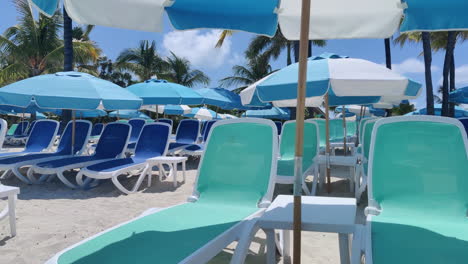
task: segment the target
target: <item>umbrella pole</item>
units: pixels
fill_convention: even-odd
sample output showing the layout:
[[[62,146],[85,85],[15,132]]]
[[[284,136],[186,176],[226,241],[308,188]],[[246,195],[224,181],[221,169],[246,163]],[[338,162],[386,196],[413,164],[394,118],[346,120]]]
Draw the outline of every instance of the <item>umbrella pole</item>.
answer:
[[[330,130],[329,109],[329,98],[328,91],[325,97],[325,105],[326,125],[326,166],[327,186],[327,192],[330,193],[331,191],[331,182],[330,161],[329,163],[330,157]]]
[[[301,239],[302,213],[301,209],[302,201],[301,197],[302,193],[303,174],[302,169],[303,150],[304,128],[304,115],[305,107],[307,62],[308,52],[310,13],[311,0],[302,0],[301,19],[301,26],[299,52],[299,70],[298,77],[297,100],[296,125],[295,157],[294,198],[293,225],[293,264],[301,264]]]
[[[117,110],[117,120],[120,120],[119,114],[119,110]]]
[[[72,136],[71,145],[72,143],[71,147],[72,155],[76,154],[75,153],[74,151],[75,139],[75,133],[76,125],[75,110],[72,110]]]
[[[346,115],[345,106],[343,106],[342,110],[343,126],[344,136],[343,140],[344,156],[347,156],[347,149],[346,145],[347,141],[346,139],[347,135],[346,120]]]

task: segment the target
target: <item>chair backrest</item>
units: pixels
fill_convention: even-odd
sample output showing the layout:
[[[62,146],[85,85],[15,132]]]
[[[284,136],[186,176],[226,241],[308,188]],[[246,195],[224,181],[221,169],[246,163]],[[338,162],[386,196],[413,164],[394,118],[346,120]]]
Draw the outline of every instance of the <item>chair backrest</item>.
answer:
[[[315,121],[311,120],[306,120],[304,126],[304,131],[303,156],[303,168],[306,169],[312,164],[313,160],[319,152],[320,143],[319,130],[319,125]],[[295,153],[296,131],[296,120],[284,122],[283,128],[283,132],[280,138],[280,155],[281,159],[294,159]]]
[[[35,120],[31,122],[28,127],[24,134],[24,135],[28,137],[28,135],[29,137],[32,131],[32,129],[37,121],[38,120]]]
[[[134,118],[136,119],[130,119],[128,122],[129,126],[130,124],[132,128],[130,139],[130,141],[137,141],[140,134],[144,125],[146,124],[146,121],[143,119],[138,119]]]
[[[123,155],[126,149],[130,136],[132,128],[129,124],[125,123],[116,122],[114,123],[110,123],[106,125],[103,131],[96,147],[94,156],[98,158],[115,158]]]
[[[18,126],[18,124],[12,124],[8,130],[7,133],[8,136],[13,136],[15,131],[16,131],[16,129]]]
[[[211,120],[206,122],[205,121],[203,132],[203,142],[206,142],[208,138],[210,131],[211,133],[212,126],[218,121],[216,120]]]
[[[278,135],[275,124],[271,120],[244,118],[246,119],[226,120],[216,122],[213,126],[201,160],[193,195],[199,198],[199,202],[220,202],[226,204],[256,207],[261,200],[270,201],[273,193],[274,179],[272,175],[276,172]]]
[[[464,117],[466,118],[459,118],[459,120],[463,125],[467,133],[468,133],[468,117]]]
[[[25,133],[29,125],[29,121],[23,121],[19,123],[18,124],[13,134],[15,136],[23,136]]]
[[[346,132],[347,132],[346,136],[351,137],[355,136],[357,131],[356,132],[357,126],[357,122],[354,120],[346,120]]]
[[[466,217],[466,208],[468,204],[468,141],[465,130],[458,120],[450,118],[427,116],[406,116],[381,119],[375,125],[372,135],[369,162],[369,203],[380,205],[385,210],[387,204],[387,210],[404,212],[409,218],[413,209],[423,211],[432,210],[435,205],[439,205],[443,207],[436,210],[439,214]],[[440,200],[447,200],[442,204]]]
[[[91,136],[97,136],[101,135],[102,131],[103,131],[104,125],[103,123],[95,123],[93,127],[91,132]]]
[[[188,119],[184,119],[186,120],[181,120],[178,126],[176,134],[176,141],[180,143],[186,143],[190,144],[192,143],[196,143],[200,130],[200,121],[196,120]]]
[[[308,119],[315,122],[318,124],[320,141],[320,147],[326,147],[326,120],[324,119],[314,118],[316,119]]]
[[[8,129],[8,125],[5,119],[0,119],[0,150],[3,146],[3,145]]]
[[[74,143],[73,154],[81,154],[85,148],[89,138],[91,130],[92,125],[90,121],[84,120],[75,120],[75,139]],[[73,121],[70,121],[67,125],[62,135],[56,152],[65,155],[71,155],[72,151],[71,144],[72,146],[72,141]]]
[[[168,124],[172,127],[173,125],[173,121],[172,119],[162,118],[160,119],[158,119],[157,122],[160,122]]]
[[[363,138],[363,132],[365,123],[370,120],[376,119],[378,118],[372,117],[367,117],[369,118],[364,118],[360,120],[359,125],[358,134],[359,138],[359,142],[362,142]]]
[[[282,130],[283,124],[281,121],[275,121],[275,125],[276,125],[278,131],[278,135],[281,135],[282,134]]]
[[[31,133],[26,142],[25,151],[32,152],[40,152],[49,149],[53,144],[59,128],[59,123],[54,120],[37,120],[32,129]]]
[[[171,131],[171,127],[168,123],[155,122],[157,123],[146,124],[142,130],[136,146],[135,153],[135,158],[144,159],[160,156],[165,156],[168,148]]]
[[[344,133],[343,120],[341,119],[331,119],[330,122],[330,140],[335,141],[342,141],[344,137]]]
[[[375,124],[378,120],[379,119],[370,119],[364,124],[362,134],[362,136],[363,134],[361,143],[363,150],[363,154],[367,161],[369,158],[370,146],[371,142],[372,134]]]

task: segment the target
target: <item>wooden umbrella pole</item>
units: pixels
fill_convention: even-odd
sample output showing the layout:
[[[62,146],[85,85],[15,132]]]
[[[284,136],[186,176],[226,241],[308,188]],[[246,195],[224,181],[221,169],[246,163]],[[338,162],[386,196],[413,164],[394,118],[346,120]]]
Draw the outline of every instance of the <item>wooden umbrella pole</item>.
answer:
[[[71,147],[72,155],[76,154],[74,153],[75,137],[76,121],[75,114],[75,110],[72,110],[72,134]]]
[[[156,121],[159,122],[159,105],[156,105]]]
[[[302,0],[301,19],[300,45],[299,50],[299,72],[298,77],[297,100],[296,123],[295,159],[295,173],[294,196],[293,227],[293,264],[301,264],[301,234],[302,216],[301,207],[302,201],[301,197],[302,193],[302,168],[303,150],[304,128],[304,116],[305,108],[307,61],[308,54],[309,36],[310,10],[311,0]]]
[[[344,105],[342,109],[343,127],[344,136],[343,140],[344,156],[347,156],[347,147],[346,145],[347,141],[346,137],[347,137],[346,118],[346,112],[345,107]]]
[[[329,110],[329,98],[328,91],[324,98],[325,104],[326,126],[326,166],[327,186],[327,192],[331,194],[331,176],[329,159],[330,155],[330,129]]]

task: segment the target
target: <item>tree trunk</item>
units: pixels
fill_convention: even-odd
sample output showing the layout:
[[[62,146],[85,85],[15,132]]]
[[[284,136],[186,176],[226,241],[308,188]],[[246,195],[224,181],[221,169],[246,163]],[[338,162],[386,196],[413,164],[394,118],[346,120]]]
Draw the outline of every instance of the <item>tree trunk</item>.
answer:
[[[388,38],[384,40],[385,48],[385,52],[386,66],[388,69],[392,69],[392,63],[391,52],[390,39]],[[388,117],[392,116],[392,109],[386,109],[386,116]]]
[[[72,21],[71,19],[68,15],[64,6],[63,11],[63,18],[64,22],[63,26],[64,36],[64,71],[73,71],[73,50],[72,27]],[[65,126],[71,119],[72,113],[73,112],[69,110],[66,110],[62,111],[62,118],[63,122],[62,125]]]
[[[292,64],[291,51],[291,42],[288,41],[287,46],[287,64],[288,66]]]
[[[450,92],[452,92],[456,90],[455,83],[455,61],[454,54],[452,54],[452,62],[450,68]],[[455,104],[453,103],[449,103],[449,116],[451,117],[455,117]]]
[[[312,55],[312,42],[310,39],[308,42],[308,57],[311,57]]]
[[[434,100],[432,80],[431,66],[432,62],[432,53],[431,46],[430,33],[428,32],[422,32],[423,52],[424,56],[425,68],[426,93],[426,104],[427,114],[430,115],[434,115]]]
[[[293,47],[294,55],[294,59],[295,63],[298,63],[299,61],[299,41],[293,41]]]
[[[456,36],[456,32],[454,31],[449,31],[447,35],[447,43],[443,69],[443,74],[442,97],[442,111],[441,115],[444,116],[449,116],[449,103],[448,99],[449,93],[449,76],[452,63],[453,54],[455,46]]]

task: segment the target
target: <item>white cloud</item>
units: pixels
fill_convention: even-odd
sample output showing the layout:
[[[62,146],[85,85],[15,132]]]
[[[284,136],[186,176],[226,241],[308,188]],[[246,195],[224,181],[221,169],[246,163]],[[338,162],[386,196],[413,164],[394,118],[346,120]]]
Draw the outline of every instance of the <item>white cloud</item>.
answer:
[[[227,61],[230,61],[236,57],[231,58],[231,48],[232,44],[231,39],[227,38],[224,42],[223,46],[219,48],[215,47],[221,32],[218,30],[203,31],[197,30],[193,30],[189,31],[173,31],[166,34],[163,39],[163,46],[168,55],[170,50],[178,56],[186,58],[192,63],[194,67],[199,67],[209,69],[217,68]]]
[[[392,64],[392,69],[397,72],[404,75],[404,74],[413,73],[424,73],[425,69],[424,62],[415,58],[409,58],[398,64]],[[441,69],[438,67],[433,65],[431,68],[432,72],[438,71]]]

